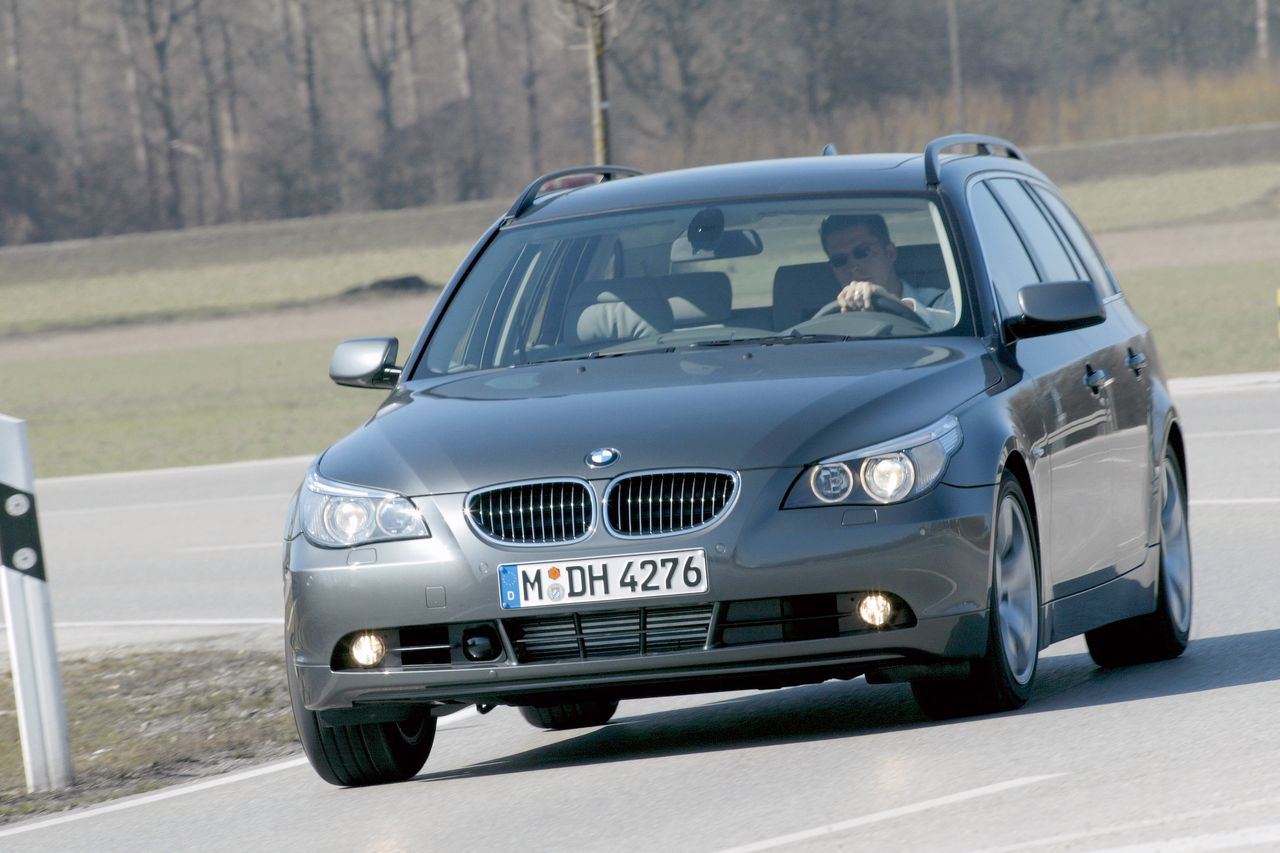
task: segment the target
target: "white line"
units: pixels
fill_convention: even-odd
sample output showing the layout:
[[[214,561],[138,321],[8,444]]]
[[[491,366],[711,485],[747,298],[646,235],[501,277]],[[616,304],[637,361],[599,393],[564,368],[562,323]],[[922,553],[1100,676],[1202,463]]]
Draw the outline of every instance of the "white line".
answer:
[[[0,838],[50,828],[67,823],[125,810],[219,787],[302,766],[308,763],[304,755],[245,771],[138,796],[36,822],[23,824],[9,829],[0,829]],[[437,727],[446,726],[478,716],[478,712],[472,707],[438,720]]]
[[[291,497],[291,493],[266,494],[235,496],[130,504],[114,504],[99,506],[50,510],[38,509],[40,517],[56,515],[71,515],[71,514],[180,508],[220,503],[241,503],[251,501],[267,501],[278,502],[283,506]],[[37,498],[39,493],[37,484]]]
[[[0,838],[53,827],[71,822],[150,804],[301,766],[307,762],[306,757],[297,757],[254,769],[140,796],[34,823],[20,825],[11,829],[0,830]]]
[[[1275,498],[1267,497],[1265,498],[1210,499],[1193,499],[1189,501],[1190,506],[1204,505],[1208,506],[1255,505],[1280,504],[1280,498]]]
[[[37,479],[37,485],[42,482],[55,483],[73,483],[83,481],[141,476],[163,475],[179,473],[206,472],[217,472],[221,470],[260,466],[302,464],[314,460],[314,455],[295,456],[203,465],[102,473],[98,474],[72,475]]]
[[[1231,438],[1249,436],[1272,435],[1280,434],[1280,428],[1262,428],[1258,429],[1250,429],[1240,430],[1199,432],[1187,433],[1187,437],[1192,439],[1205,438]]]
[[[772,838],[725,850],[720,853],[751,853],[806,841],[831,835],[869,824],[880,822],[931,809],[998,793],[1058,777],[1064,774],[1050,774],[1020,778],[887,810],[844,821]]]
[[[982,847],[983,853],[1009,853],[1085,840],[1117,835],[1125,832],[1156,827],[1166,827],[1170,824],[1233,813],[1266,806],[1272,806],[1280,802],[1280,798],[1273,797],[1240,802],[1226,806],[1213,807],[1121,824],[1116,824],[1096,829],[1066,833],[1000,847]]]
[[[245,550],[268,549],[282,549],[283,541],[273,541],[275,542],[248,544],[203,546],[194,546],[178,549],[183,553],[219,552]]]
[[[1280,841],[1280,824],[1271,824],[1224,832],[1179,838],[1112,848],[1108,848],[1098,853],[1196,853],[1200,851],[1222,850],[1271,844]]]
[[[1188,396],[1206,393],[1233,392],[1255,389],[1259,386],[1268,386],[1280,383],[1280,372],[1264,372],[1175,378],[1169,381],[1169,389],[1175,397]]]

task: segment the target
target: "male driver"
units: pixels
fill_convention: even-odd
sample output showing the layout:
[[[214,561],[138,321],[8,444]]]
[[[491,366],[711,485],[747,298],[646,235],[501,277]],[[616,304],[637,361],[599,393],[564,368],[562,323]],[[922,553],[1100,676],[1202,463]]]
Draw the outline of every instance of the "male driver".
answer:
[[[841,288],[837,297],[842,313],[851,310],[880,310],[874,303],[880,300],[897,303],[911,310],[933,331],[945,330],[953,325],[955,319],[953,299],[949,290],[917,287],[899,277],[895,268],[897,249],[890,239],[884,219],[878,214],[837,214],[826,217],[820,228],[820,237],[834,276]]]

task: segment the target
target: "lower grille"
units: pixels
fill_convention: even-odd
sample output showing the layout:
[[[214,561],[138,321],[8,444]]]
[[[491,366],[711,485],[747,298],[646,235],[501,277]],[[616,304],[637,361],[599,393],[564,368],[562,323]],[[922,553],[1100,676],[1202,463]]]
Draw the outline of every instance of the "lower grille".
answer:
[[[530,663],[581,660],[669,653],[703,648],[706,644],[713,608],[711,603],[684,607],[655,607],[593,613],[568,614],[544,617],[529,617],[505,620],[504,627],[514,644],[517,663]]]

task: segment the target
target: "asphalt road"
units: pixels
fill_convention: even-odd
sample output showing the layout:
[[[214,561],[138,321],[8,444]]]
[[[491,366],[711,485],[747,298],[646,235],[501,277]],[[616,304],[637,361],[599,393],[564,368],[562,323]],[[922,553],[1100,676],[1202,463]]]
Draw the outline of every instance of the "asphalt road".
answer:
[[[331,789],[299,759],[0,830],[0,848],[9,851],[286,849],[372,851],[504,848],[601,850],[912,849],[1188,850],[1280,847],[1280,615],[1277,611],[1280,524],[1280,381],[1198,380],[1176,385],[1176,398],[1188,431],[1196,603],[1193,646],[1177,661],[1109,672],[1094,668],[1078,638],[1044,652],[1034,700],[1018,713],[939,724],[923,719],[905,686],[870,686],[859,680],[759,693],[719,694],[624,703],[612,724],[584,732],[553,734],[531,729],[512,708],[445,718],[424,773],[409,783],[366,790]],[[280,461],[178,471],[39,481],[37,490],[62,648],[112,641],[273,630],[279,619],[278,535],[287,498],[307,460]]]

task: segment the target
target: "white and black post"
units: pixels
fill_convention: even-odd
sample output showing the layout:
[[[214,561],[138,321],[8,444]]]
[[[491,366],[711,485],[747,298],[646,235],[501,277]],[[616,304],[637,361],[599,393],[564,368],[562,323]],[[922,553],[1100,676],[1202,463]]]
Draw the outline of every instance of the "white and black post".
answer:
[[[66,710],[54,637],[51,607],[37,522],[34,486],[25,422],[0,414],[0,570],[4,612],[27,787],[30,792],[56,790],[71,786],[73,779]]]

